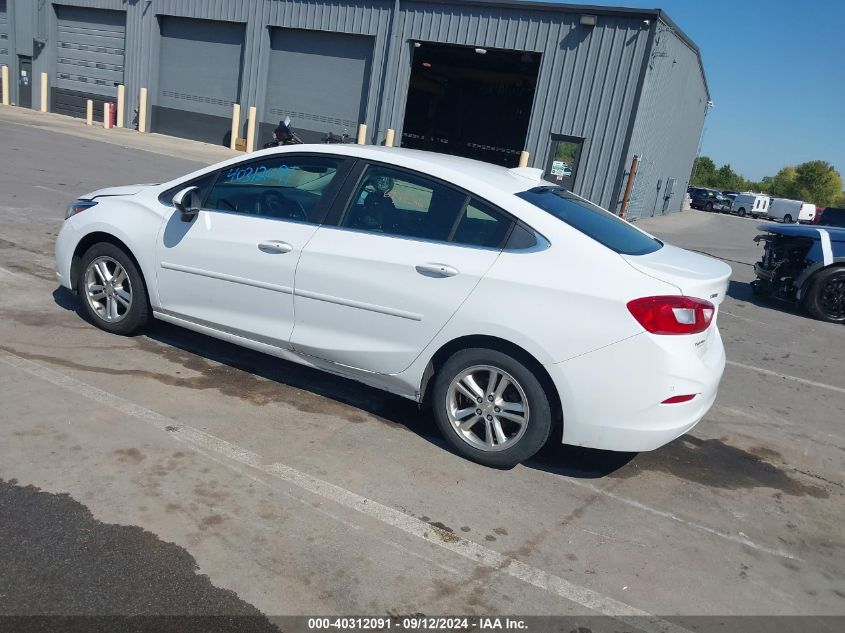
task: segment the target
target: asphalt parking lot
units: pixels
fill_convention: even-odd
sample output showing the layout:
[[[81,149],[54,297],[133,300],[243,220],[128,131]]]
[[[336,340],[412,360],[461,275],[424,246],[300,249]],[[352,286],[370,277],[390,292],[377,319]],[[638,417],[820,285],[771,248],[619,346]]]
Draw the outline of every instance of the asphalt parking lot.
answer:
[[[845,615],[845,328],[815,321],[784,305],[760,302],[750,294],[757,221],[695,211],[638,223],[666,241],[722,258],[734,268],[730,291],[718,317],[729,360],[716,406],[692,432],[656,452],[633,455],[551,446],[532,462],[509,471],[490,470],[458,458],[444,447],[429,415],[411,402],[161,323],[144,336],[120,339],[89,326],[77,313],[75,298],[54,282],[52,247],[66,205],[79,194],[110,185],[166,180],[201,166],[202,146],[163,139],[156,153],[135,149],[137,135],[122,131],[118,143],[82,138],[83,127],[8,116],[0,112],[4,167],[0,175],[0,615],[60,614],[245,615],[263,631],[262,615],[442,614],[611,615],[628,618],[710,615]]]

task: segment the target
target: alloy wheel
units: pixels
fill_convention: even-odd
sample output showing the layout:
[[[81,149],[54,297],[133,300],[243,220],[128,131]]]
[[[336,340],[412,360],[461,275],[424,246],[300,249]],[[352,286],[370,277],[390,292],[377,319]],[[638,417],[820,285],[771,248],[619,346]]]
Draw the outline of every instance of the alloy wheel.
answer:
[[[820,295],[819,302],[823,311],[829,319],[836,320],[845,318],[845,276],[837,276],[827,282],[823,288]]]
[[[100,256],[93,260],[87,267],[84,280],[84,292],[89,305],[99,318],[109,323],[117,323],[124,319],[129,312],[132,305],[133,296],[131,283],[128,274],[120,263],[112,257]]]
[[[465,369],[452,380],[446,394],[446,408],[449,420],[457,436],[472,446],[485,451],[501,451],[513,446],[522,438],[528,426],[530,413],[527,398],[522,387],[514,377],[501,369],[490,365],[478,365]]]

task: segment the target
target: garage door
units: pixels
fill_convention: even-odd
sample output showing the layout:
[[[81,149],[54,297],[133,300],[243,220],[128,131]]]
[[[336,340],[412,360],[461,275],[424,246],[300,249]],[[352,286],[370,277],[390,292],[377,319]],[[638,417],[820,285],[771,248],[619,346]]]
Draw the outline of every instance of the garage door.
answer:
[[[245,24],[171,17],[162,17],[158,102],[153,108],[152,126],[154,130],[161,133],[215,143],[228,144],[228,134],[231,129],[232,104],[239,101]]]
[[[341,135],[344,131],[355,137],[359,122],[364,122],[373,47],[373,37],[304,30],[275,28],[272,32],[266,107],[263,114],[262,137],[269,136],[279,121],[289,115],[293,127],[306,143],[318,141],[329,132]]]
[[[0,66],[4,65],[9,66],[9,70],[10,82],[16,78],[12,77],[9,51],[9,26],[7,14],[7,0],[0,0]],[[0,99],[2,99],[2,86],[0,86]]]
[[[85,116],[87,99],[95,100],[95,113],[100,117],[103,101],[116,101],[117,90],[116,86],[124,83],[125,12],[66,6],[56,6],[57,14],[56,59],[56,76],[52,91],[52,110],[58,113],[81,117]]]

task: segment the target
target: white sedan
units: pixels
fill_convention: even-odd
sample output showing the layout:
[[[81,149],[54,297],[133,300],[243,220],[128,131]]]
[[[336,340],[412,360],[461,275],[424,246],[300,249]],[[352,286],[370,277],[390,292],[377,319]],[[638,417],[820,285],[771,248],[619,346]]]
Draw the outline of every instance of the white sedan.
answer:
[[[713,404],[726,359],[716,323],[717,306],[725,296],[730,268],[719,261],[667,245],[591,203],[541,179],[541,171],[527,168],[508,169],[461,158],[411,150],[349,145],[298,145],[262,151],[223,162],[164,184],[115,187],[87,194],[71,205],[55,246],[58,282],[77,293],[89,317],[102,329],[117,334],[136,334],[153,317],[285,359],[337,374],[430,405],[439,429],[457,453],[492,467],[509,467],[532,457],[552,435],[567,444],[622,451],[653,450],[691,429]]]

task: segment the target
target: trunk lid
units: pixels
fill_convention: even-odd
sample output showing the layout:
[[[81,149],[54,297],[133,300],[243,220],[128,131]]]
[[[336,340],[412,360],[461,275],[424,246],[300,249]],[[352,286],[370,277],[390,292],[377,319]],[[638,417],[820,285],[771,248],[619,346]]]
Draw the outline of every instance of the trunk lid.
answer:
[[[658,250],[644,255],[621,255],[626,262],[641,273],[671,284],[678,288],[683,295],[709,301],[718,306],[725,298],[729,280],[732,270],[730,266],[714,258],[689,251],[667,244]]]

